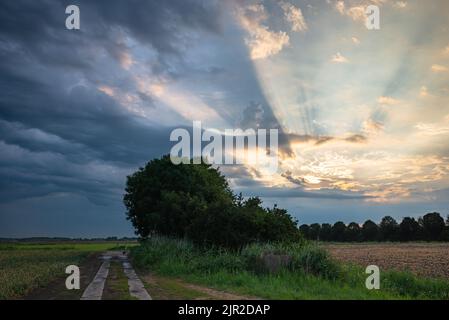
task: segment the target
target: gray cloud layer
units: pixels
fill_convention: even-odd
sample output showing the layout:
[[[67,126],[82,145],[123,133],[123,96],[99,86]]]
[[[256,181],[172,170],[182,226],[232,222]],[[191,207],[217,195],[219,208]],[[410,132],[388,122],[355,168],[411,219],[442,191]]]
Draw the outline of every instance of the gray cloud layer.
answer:
[[[168,139],[171,128],[146,123],[140,118],[126,111],[112,99],[94,88],[96,81],[103,76],[114,77],[114,66],[103,66],[95,57],[98,50],[104,50],[112,59],[119,59],[118,55],[123,45],[116,37],[116,29],[123,29],[134,38],[158,51],[159,63],[153,69],[161,73],[170,73],[170,59],[181,59],[182,40],[187,41],[189,29],[215,33],[220,30],[217,7],[213,2],[187,1],[165,1],[109,1],[105,3],[95,1],[78,1],[82,11],[82,29],[78,32],[70,32],[64,28],[66,1],[5,1],[0,4],[0,129],[1,136],[0,147],[0,205],[11,213],[11,204],[16,211],[30,211],[26,205],[27,199],[39,199],[40,206],[44,207],[60,194],[70,194],[73,198],[84,197],[99,210],[105,210],[111,202],[121,208],[119,203],[123,189],[125,176],[150,159],[169,151]],[[2,210],[0,234],[10,235],[21,234],[20,228],[7,222],[9,213]],[[110,232],[129,233],[129,228],[111,223]],[[79,212],[86,210],[86,201],[79,201]],[[125,220],[122,212],[115,217],[116,221]],[[86,226],[81,219],[79,227],[81,234]],[[142,96],[151,107],[151,96]],[[109,230],[107,226],[99,227],[100,231]],[[35,233],[44,232],[36,226]],[[79,79],[86,79],[75,85]]]
[[[184,81],[230,125],[245,128],[256,127],[281,129],[279,145],[284,154],[290,154],[290,142],[311,142],[318,145],[339,139],[361,144],[367,139],[361,134],[342,139],[320,134],[313,122],[313,110],[305,104],[307,92],[301,91],[301,120],[305,135],[292,135],[283,132],[262,90],[239,29],[225,21],[229,12],[225,1],[211,0],[142,0],[76,1],[81,9],[81,31],[70,31],[65,28],[65,7],[73,2],[67,0],[15,1],[0,1],[0,236],[69,235],[129,235],[131,231],[125,220],[121,199],[126,176],[151,159],[170,151],[169,135],[173,128],[156,118],[145,118],[124,108],[117,100],[98,90],[98,85],[105,84],[136,92],[142,107],[180,122],[183,127],[182,116],[170,109],[158,109],[153,95],[138,90],[133,79],[120,66],[124,53],[133,46],[145,49],[140,60],[157,80]],[[309,192],[302,189],[265,189],[244,168],[229,167],[224,169],[225,173],[236,182],[237,190],[249,195],[259,195],[272,198],[351,200],[363,199],[362,195],[343,193],[331,190]],[[192,44],[204,41],[202,50],[195,51]],[[125,38],[132,39],[134,43],[128,43]],[[210,59],[198,63],[205,56]],[[224,91],[226,98],[220,98]]]

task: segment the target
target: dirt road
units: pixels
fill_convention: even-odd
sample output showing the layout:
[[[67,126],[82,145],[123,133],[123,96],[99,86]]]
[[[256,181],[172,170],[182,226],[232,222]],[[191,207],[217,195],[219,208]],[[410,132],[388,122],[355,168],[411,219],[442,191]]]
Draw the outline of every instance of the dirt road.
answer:
[[[23,298],[34,300],[138,300],[248,300],[254,300],[259,298],[226,292],[186,282],[180,279],[169,278],[146,272],[136,273],[126,252],[118,251],[108,251],[101,254],[92,255],[80,265],[80,290],[66,290],[65,285],[65,277],[58,276],[55,280],[46,286],[38,289]]]
[[[103,295],[105,284],[109,274],[109,270],[111,263],[117,262],[121,264],[128,280],[127,281],[129,292],[129,297],[140,300],[150,300],[152,299],[146,290],[143,284],[133,269],[126,252],[116,251],[109,251],[100,256],[100,258],[103,262],[100,267],[100,268],[92,281],[85,290],[80,300],[101,300]]]

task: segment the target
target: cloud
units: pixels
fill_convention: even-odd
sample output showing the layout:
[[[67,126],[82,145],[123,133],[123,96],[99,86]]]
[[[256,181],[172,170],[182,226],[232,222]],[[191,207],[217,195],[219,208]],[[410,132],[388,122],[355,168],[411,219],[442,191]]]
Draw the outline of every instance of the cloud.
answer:
[[[386,3],[388,0],[351,0],[347,1],[339,0],[335,2],[335,8],[341,15],[349,17],[354,21],[359,22],[365,23],[367,17],[365,12],[367,7],[370,5],[375,5],[380,6]]]
[[[352,135],[349,137],[345,138],[345,142],[346,141],[354,143],[363,143],[367,142],[367,138],[363,135],[357,134],[356,135]]]
[[[284,17],[291,25],[291,30],[295,32],[304,31],[308,29],[308,28],[303,15],[301,9],[289,3],[285,2],[281,2],[281,8],[283,9],[284,13]]]
[[[317,146],[324,144],[333,140],[334,140],[334,137],[326,136],[318,136],[308,135],[292,134],[288,134],[288,141],[291,143],[307,143],[311,142]]]
[[[368,141],[367,137],[362,134],[351,134],[348,136],[339,137],[327,136],[300,135],[296,134],[287,134],[288,140],[291,144],[306,143],[312,143],[316,146],[319,146],[334,142],[339,142],[360,143],[364,143]]]
[[[424,135],[433,136],[445,135],[449,134],[449,123],[447,120],[446,123],[419,123],[414,127],[417,129]]]
[[[244,110],[242,119],[240,122],[240,127],[243,129],[251,129],[266,128],[270,128],[270,125],[267,124],[265,117],[265,110],[260,103],[251,102]]]
[[[384,105],[396,105],[400,103],[400,100],[398,100],[394,98],[385,96],[382,96],[378,98],[378,103]]]
[[[359,39],[356,37],[352,37],[351,39],[354,44],[359,45],[361,43]]]
[[[243,189],[239,189],[243,194],[245,196],[258,196],[262,198],[290,198],[294,199],[297,198],[323,199],[344,200],[365,200],[373,197],[365,195],[354,192],[346,192],[335,190],[306,191],[301,188],[293,188],[271,187],[261,187],[259,188]]]
[[[88,228],[93,233],[108,230],[110,211],[125,222],[121,200],[125,178],[148,160],[169,152],[171,145],[168,138],[173,128],[191,126],[191,118],[199,117],[209,124],[225,124],[231,127],[279,129],[280,172],[289,172],[288,179],[278,174],[272,179],[256,168],[222,168],[235,190],[282,199],[302,206],[306,199],[347,199],[358,210],[360,204],[374,196],[383,201],[415,201],[424,189],[442,190],[448,186],[449,169],[446,144],[447,123],[438,120],[447,101],[442,93],[447,86],[446,82],[430,81],[431,97],[426,87],[419,89],[425,76],[419,73],[433,66],[428,54],[438,42],[440,54],[447,41],[433,26],[445,11],[431,8],[416,11],[424,37],[413,33],[407,23],[389,23],[393,35],[404,35],[415,50],[409,55],[396,36],[384,39],[386,44],[380,47],[360,33],[361,26],[353,23],[340,23],[339,11],[347,19],[361,19],[359,7],[375,2],[360,0],[340,1],[340,10],[323,21],[320,3],[313,3],[306,12],[300,11],[301,1],[264,1],[262,6],[248,6],[249,0],[227,1],[175,0],[164,2],[153,0],[127,2],[111,0],[106,4],[96,1],[80,0],[82,23],[80,32],[70,32],[64,28],[64,1],[0,1],[0,234],[8,233],[14,220],[17,230],[23,230],[23,221],[36,221],[26,229],[37,232],[39,225],[53,226],[54,219],[62,221],[57,230],[63,232],[75,226],[64,226],[64,222],[78,220],[77,230],[87,230],[82,225],[105,226]],[[330,56],[339,50],[334,63],[358,61],[349,78],[344,69],[330,65]],[[317,37],[312,27],[322,22],[332,32]],[[382,18],[386,21],[401,21],[398,10],[392,10]],[[329,52],[344,35],[348,48]],[[400,96],[401,108],[384,108],[378,104],[394,104]],[[244,17],[230,15],[230,7],[241,9]],[[305,32],[309,28],[311,34],[293,38],[293,32]],[[412,91],[429,99],[413,101]],[[384,64],[372,63],[378,55],[386,58]],[[367,52],[372,52],[367,61],[359,57]],[[248,55],[264,61],[249,62]],[[445,61],[434,61],[444,66]],[[355,46],[362,39],[363,45]]]
[[[221,16],[220,4],[206,3],[194,0],[176,0],[162,3],[153,0],[145,1],[139,1],[130,8],[128,4],[121,1],[113,0],[109,1],[107,7],[101,2],[81,0],[76,3],[82,8],[83,15],[81,32],[68,33],[66,29],[61,26],[60,12],[64,12],[65,6],[61,0],[54,3],[30,3],[25,0],[18,0],[13,3],[2,4],[2,18],[0,22],[0,34],[18,44],[41,62],[70,66],[77,68],[89,68],[93,62],[88,56],[92,54],[93,48],[106,48],[106,52],[115,57],[126,68],[130,66],[132,58],[124,51],[123,32],[144,44],[151,45],[153,49],[162,54],[158,56],[160,65],[170,64],[169,60],[180,56],[192,41],[190,37],[191,31],[201,30],[206,33],[219,33],[221,29]],[[34,13],[35,17],[31,20],[30,12]]]
[[[428,88],[426,86],[422,86],[420,89],[420,94],[419,92],[420,97],[424,97],[423,98],[428,96],[429,95]]]
[[[446,66],[438,65],[439,64],[435,64],[431,66],[431,70],[436,73],[448,72],[449,70]]]
[[[407,2],[405,1],[397,1],[394,3],[394,7],[396,8],[403,9],[407,7]]]
[[[335,3],[335,7],[338,12],[342,15],[346,14],[345,13],[345,9],[346,9],[344,1],[338,1]]]
[[[111,97],[113,97],[115,96],[115,92],[114,88],[110,87],[111,86],[102,85],[98,87],[98,90],[106,94]]]
[[[370,135],[374,135],[380,132],[384,129],[384,125],[381,123],[372,119],[367,119],[369,120],[364,121],[362,125],[362,130],[365,134]]]
[[[129,52],[121,52],[119,56],[120,65],[126,70],[129,70],[135,62]]]
[[[250,56],[252,60],[263,59],[278,54],[285,46],[289,45],[290,38],[287,33],[282,31],[276,32],[270,30],[268,26],[264,25],[263,22],[268,19],[265,11],[265,7],[261,4],[255,4],[238,9],[238,17],[242,26],[247,32],[249,36],[245,40],[246,43],[250,51]]]
[[[340,53],[339,52],[332,56],[332,57],[331,61],[335,63],[347,63],[350,61]]]
[[[360,21],[364,22],[366,19],[366,15],[365,13],[366,7],[362,6],[356,6],[350,8],[346,11],[346,15],[347,15],[353,19],[355,21]]]
[[[341,15],[345,15],[350,17],[355,21],[365,21],[366,17],[365,11],[365,7],[363,6],[353,6],[347,7],[344,1],[338,1],[334,4],[336,9]]]

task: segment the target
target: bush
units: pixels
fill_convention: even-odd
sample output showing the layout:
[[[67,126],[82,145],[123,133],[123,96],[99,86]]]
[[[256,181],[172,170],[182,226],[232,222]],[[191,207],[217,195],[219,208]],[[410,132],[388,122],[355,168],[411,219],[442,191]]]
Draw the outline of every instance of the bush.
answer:
[[[292,251],[292,271],[300,270],[307,274],[319,275],[325,278],[332,279],[336,279],[339,275],[339,269],[337,264],[330,258],[328,254],[325,250],[314,245],[307,245],[300,250]]]

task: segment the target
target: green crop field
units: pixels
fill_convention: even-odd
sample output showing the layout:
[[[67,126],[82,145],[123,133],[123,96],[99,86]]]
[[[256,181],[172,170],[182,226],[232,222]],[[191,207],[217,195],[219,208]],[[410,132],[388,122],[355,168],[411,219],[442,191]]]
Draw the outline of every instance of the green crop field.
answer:
[[[44,286],[57,276],[64,276],[66,266],[73,264],[78,265],[91,254],[117,248],[117,243],[113,242],[107,242],[77,243],[66,242],[62,243],[44,243],[40,244],[20,243],[0,243],[0,299],[16,299],[22,297],[34,289]],[[121,245],[131,246],[135,244],[126,243]]]

